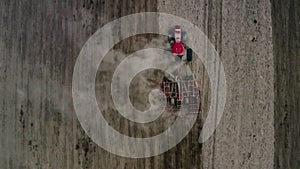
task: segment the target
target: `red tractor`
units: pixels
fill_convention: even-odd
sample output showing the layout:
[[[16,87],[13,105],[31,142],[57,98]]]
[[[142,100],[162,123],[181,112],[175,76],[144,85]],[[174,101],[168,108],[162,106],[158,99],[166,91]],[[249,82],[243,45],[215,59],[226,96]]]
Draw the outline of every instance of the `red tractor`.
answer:
[[[186,111],[183,113],[197,113],[201,111],[200,92],[200,84],[198,80],[194,80],[193,76],[188,76],[182,77],[180,81],[172,80],[172,78],[168,78],[165,76],[160,84],[160,90],[164,93],[162,99],[168,103],[168,105],[173,106],[174,109],[177,110],[181,109],[181,111]],[[192,50],[186,46],[187,38],[187,33],[183,31],[179,26],[175,26],[174,29],[169,30],[168,41],[170,44],[172,54],[179,57],[179,58],[188,62],[192,61]]]
[[[168,40],[170,44],[172,53],[174,56],[178,56],[181,60],[186,54],[186,57],[184,57],[186,61],[192,61],[192,50],[186,46],[187,37],[187,33],[181,30],[180,26],[175,26],[174,29],[173,29],[169,31]]]

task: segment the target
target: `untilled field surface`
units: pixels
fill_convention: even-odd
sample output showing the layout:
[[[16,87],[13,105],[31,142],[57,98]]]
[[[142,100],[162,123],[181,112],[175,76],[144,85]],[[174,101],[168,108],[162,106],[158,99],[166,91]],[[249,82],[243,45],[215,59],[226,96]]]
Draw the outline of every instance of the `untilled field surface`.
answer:
[[[180,16],[191,21],[201,28],[215,46],[220,55],[222,61],[224,65],[227,83],[227,97],[225,110],[221,122],[216,131],[214,137],[211,137],[202,147],[203,151],[201,160],[203,168],[273,168],[274,138],[274,126],[273,128],[274,105],[273,78],[274,74],[272,49],[271,26],[271,4],[267,1],[190,1],[186,2],[184,1],[158,0],[158,11],[166,12]],[[205,82],[204,80],[204,90],[208,89]]]

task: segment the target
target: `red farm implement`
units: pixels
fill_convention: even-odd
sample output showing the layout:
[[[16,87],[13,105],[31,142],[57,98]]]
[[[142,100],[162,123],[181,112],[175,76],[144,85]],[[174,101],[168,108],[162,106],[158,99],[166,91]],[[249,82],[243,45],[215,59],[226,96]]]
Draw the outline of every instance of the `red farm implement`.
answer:
[[[167,104],[172,106],[176,109],[178,110],[187,111],[184,113],[197,113],[201,111],[200,82],[197,80],[187,80],[175,82],[168,79],[168,78],[164,77],[162,82],[160,84],[160,90],[165,94],[163,94],[161,99],[167,102]]]

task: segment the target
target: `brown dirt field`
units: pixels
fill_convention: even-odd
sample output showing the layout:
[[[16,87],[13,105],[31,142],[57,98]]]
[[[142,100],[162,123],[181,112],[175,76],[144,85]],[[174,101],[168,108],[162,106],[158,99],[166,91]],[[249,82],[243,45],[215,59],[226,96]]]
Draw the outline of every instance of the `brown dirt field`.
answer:
[[[0,4],[0,98],[0,168],[7,169],[23,168],[28,169],[100,169],[175,169],[211,169],[228,168],[232,169],[253,168],[299,169],[300,165],[299,128],[299,56],[299,3],[295,0],[270,0],[254,1],[220,0],[213,1],[207,0],[98,0],[46,0],[42,1],[36,0],[2,0]],[[133,159],[116,156],[99,147],[86,135],[79,122],[73,107],[72,92],[72,75],[76,60],[83,45],[94,32],[107,23],[122,16],[145,11],[170,13],[187,19],[199,27],[208,37],[218,52],[224,65],[227,81],[227,100],[224,114],[220,124],[212,137],[203,144],[198,144],[198,138],[207,113],[210,100],[209,78],[201,61],[196,60],[190,65],[197,78],[201,80],[202,94],[202,111],[191,131],[177,146],[162,154],[151,158]],[[156,121],[148,124],[137,124],[125,119],[117,113],[110,98],[110,82],[113,71],[124,57],[118,53],[127,55],[145,47],[153,47],[166,48],[165,37],[150,34],[131,37],[116,45],[105,58],[97,74],[95,89],[98,101],[107,103],[102,109],[104,116],[111,125],[123,134],[135,137],[146,137],[155,135],[163,131],[174,122],[175,117],[168,111]],[[148,108],[148,92],[157,86],[164,73],[156,70],[149,70],[138,74],[131,84],[131,100],[134,106],[141,110]]]

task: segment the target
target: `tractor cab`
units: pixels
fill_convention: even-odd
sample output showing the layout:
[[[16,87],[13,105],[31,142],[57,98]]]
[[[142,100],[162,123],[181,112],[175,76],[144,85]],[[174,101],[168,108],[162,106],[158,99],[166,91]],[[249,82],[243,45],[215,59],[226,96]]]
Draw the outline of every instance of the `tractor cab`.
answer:
[[[182,31],[180,27],[175,27],[174,30],[174,34],[175,42],[181,42],[182,36]]]
[[[186,58],[183,60],[189,61],[187,62],[192,61],[192,50],[186,46],[187,37],[187,33],[183,31],[182,30],[180,26],[175,26],[174,29],[173,29],[169,31],[168,40],[170,44],[172,54],[175,56],[177,56],[181,59]]]

